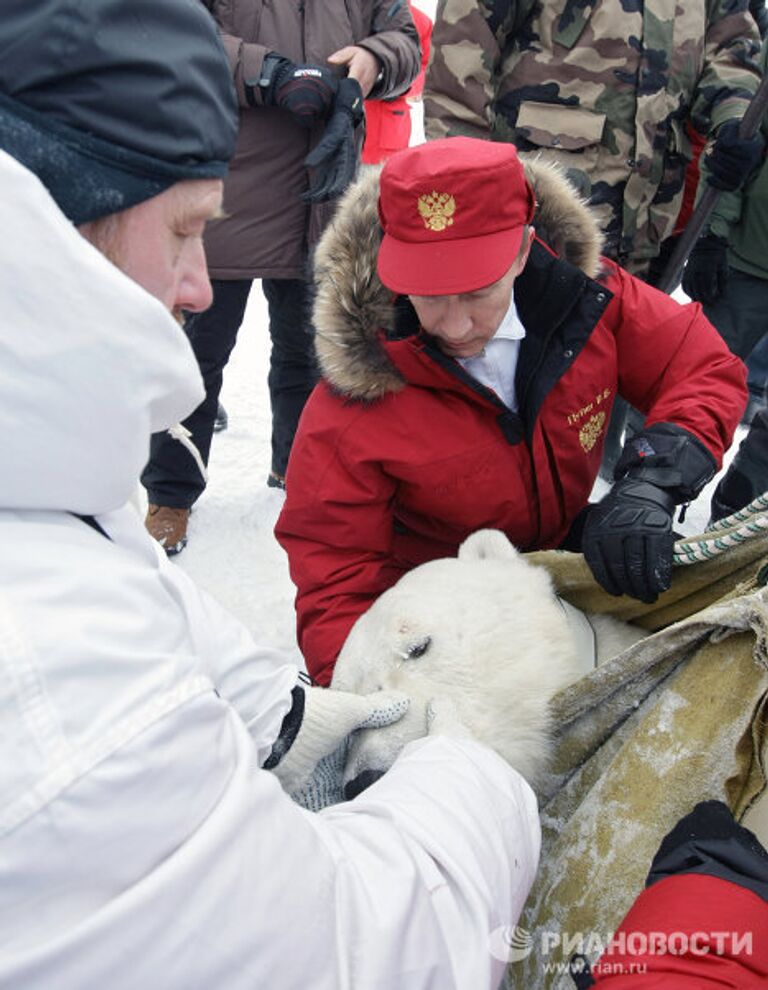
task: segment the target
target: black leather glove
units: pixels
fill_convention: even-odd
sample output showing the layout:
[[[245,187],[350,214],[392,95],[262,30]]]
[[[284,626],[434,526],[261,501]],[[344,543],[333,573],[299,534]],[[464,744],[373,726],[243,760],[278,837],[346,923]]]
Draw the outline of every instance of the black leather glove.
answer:
[[[648,482],[626,478],[616,484],[604,499],[589,513],[583,534],[582,545],[584,556],[596,580],[611,595],[627,594],[649,604],[655,601],[659,593],[668,589],[671,582],[673,544],[672,520],[675,503],[668,492]]]
[[[718,130],[714,145],[706,156],[705,161],[708,183],[714,187],[723,191],[731,191],[737,189],[751,174],[763,159],[765,152],[765,143],[759,131],[750,139],[740,138],[738,132],[739,120],[729,120],[722,124]]]
[[[625,444],[620,457],[614,469],[614,480],[630,477],[650,482],[669,491],[675,503],[689,502],[698,496],[702,489],[715,475],[717,467],[714,457],[701,441],[685,429],[672,423],[657,423],[633,435]]]
[[[604,499],[589,511],[582,537],[582,551],[595,578],[605,590],[614,595],[627,594],[649,604],[670,587],[674,538],[672,523],[675,504],[693,499],[714,475],[717,465],[712,455],[700,441],[686,430],[673,424],[660,423],[643,430],[628,440],[614,470],[617,481]]]
[[[724,291],[728,280],[727,239],[710,233],[701,237],[696,243],[688,260],[682,279],[683,290],[691,299],[707,304],[714,304]]]
[[[276,106],[292,114],[298,123],[307,128],[328,117],[334,104],[338,89],[339,81],[329,69],[313,65],[297,64],[275,53],[271,53],[266,56],[258,84],[262,90],[262,105],[267,106]]]
[[[364,117],[363,94],[360,86],[356,79],[346,78],[339,81],[337,94],[332,114],[321,140],[305,160],[305,165],[314,170],[309,189],[303,198],[310,202],[320,202],[339,196],[354,178],[358,164],[354,133],[356,127]]]

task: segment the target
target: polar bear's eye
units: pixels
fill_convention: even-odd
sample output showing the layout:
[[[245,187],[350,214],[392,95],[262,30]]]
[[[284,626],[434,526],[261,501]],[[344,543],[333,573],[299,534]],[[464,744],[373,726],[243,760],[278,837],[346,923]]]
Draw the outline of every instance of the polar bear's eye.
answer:
[[[402,655],[404,659],[409,660],[421,658],[427,651],[431,643],[431,637],[427,636],[426,637],[408,644]]]

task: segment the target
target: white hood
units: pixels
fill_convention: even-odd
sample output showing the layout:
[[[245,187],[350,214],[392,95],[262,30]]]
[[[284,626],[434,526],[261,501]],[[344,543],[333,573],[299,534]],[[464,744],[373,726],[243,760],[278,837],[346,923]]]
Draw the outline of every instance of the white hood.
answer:
[[[150,434],[179,422],[203,400],[202,383],[193,352],[181,328],[161,304],[112,265],[73,228],[36,177],[4,152],[0,152],[0,229],[2,240],[0,267],[0,429],[0,508],[61,510],[93,515],[119,508],[131,496],[148,456]]]
[[[272,774],[260,770],[290,704],[296,668],[261,646],[163,554],[128,505],[106,514],[128,496],[146,456],[149,431],[175,422],[198,402],[201,391],[191,351],[180,329],[157,303],[114,270],[68,226],[35,179],[1,156],[0,228],[5,238],[0,339],[0,765],[0,988],[133,990],[137,987],[316,990],[392,988],[458,990],[497,987],[505,965],[499,938],[518,919],[536,871],[540,841],[536,800],[527,783],[498,756],[469,739],[431,738],[411,743],[386,776],[355,801],[312,815],[292,803]],[[109,540],[63,511],[3,511],[17,506],[97,512]]]

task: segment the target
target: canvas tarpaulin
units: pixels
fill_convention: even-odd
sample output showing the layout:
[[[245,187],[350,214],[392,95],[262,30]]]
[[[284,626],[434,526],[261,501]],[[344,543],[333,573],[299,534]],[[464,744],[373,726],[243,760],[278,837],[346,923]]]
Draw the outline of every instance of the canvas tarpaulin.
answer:
[[[531,560],[549,568],[560,596],[586,612],[604,612],[640,625],[650,633],[624,653],[558,695],[553,703],[558,736],[551,776],[540,790],[543,842],[540,871],[511,944],[507,985],[532,990],[575,987],[563,966],[574,952],[583,951],[594,962],[640,891],[661,839],[700,799],[723,799],[740,819],[767,786],[764,765],[768,695],[768,566],[768,535],[762,534],[720,555],[674,571],[672,587],[653,605],[607,595],[594,581],[582,555],[553,551],[529,554]]]

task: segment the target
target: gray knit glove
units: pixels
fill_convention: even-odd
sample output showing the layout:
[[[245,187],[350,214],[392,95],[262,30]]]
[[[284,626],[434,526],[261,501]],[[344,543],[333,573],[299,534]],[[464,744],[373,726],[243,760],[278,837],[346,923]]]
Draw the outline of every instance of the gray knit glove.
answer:
[[[289,795],[294,802],[309,811],[318,812],[325,808],[345,801],[343,776],[349,749],[349,737],[332,753],[318,762],[308,780],[297,790],[291,791]]]
[[[273,749],[273,754],[265,764],[265,768],[272,769],[288,793],[293,794],[306,785],[320,761],[334,753],[341,746],[345,746],[349,734],[359,728],[379,728],[397,722],[408,710],[410,699],[403,692],[381,691],[366,695],[314,687],[296,687],[294,691],[294,706],[284,722],[284,727]],[[294,715],[298,708],[303,708],[297,728],[292,727],[298,716]],[[291,738],[286,747],[280,743],[288,734]]]

